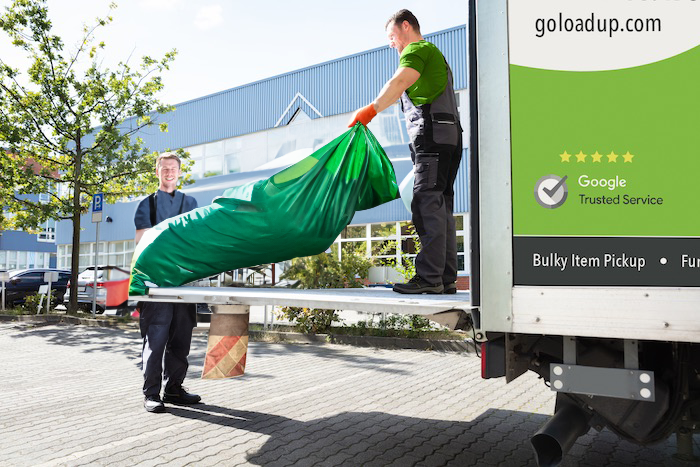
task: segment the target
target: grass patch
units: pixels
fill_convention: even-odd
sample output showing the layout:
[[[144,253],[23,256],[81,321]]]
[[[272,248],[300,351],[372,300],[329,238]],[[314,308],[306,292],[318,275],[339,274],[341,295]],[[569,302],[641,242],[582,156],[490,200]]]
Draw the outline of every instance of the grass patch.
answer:
[[[441,339],[445,340],[458,339],[464,339],[464,335],[445,329],[427,329],[423,330],[407,329],[366,327],[360,324],[347,327],[333,327],[330,334],[343,335],[380,337],[418,338],[423,339]]]
[[[1,314],[6,315],[15,316],[36,314],[35,310],[33,314],[23,308],[15,307],[16,308],[5,309],[4,311],[0,311]]]
[[[467,336],[462,332],[453,331],[446,329],[437,329],[429,327],[417,330],[416,329],[395,327],[391,328],[383,328],[372,326],[362,321],[357,324],[349,326],[332,326],[326,333],[332,335],[366,336],[375,337],[389,337],[412,338],[443,340],[462,340]],[[249,331],[256,331],[264,334],[256,336],[256,341],[275,342],[280,342],[283,340],[275,333],[284,332],[292,332],[304,334],[314,334],[302,332],[297,326],[272,324],[272,328],[267,329],[261,324],[251,323],[249,327]]]
[[[30,309],[25,306],[15,306],[15,307],[7,309],[4,312],[0,311],[0,314],[8,316],[47,316],[45,308],[42,308],[41,312],[37,314],[36,309]],[[83,319],[91,319],[93,314],[89,311],[73,311],[50,309],[48,315],[49,316],[68,316]],[[94,318],[118,323],[130,323],[136,321],[129,316],[117,316],[100,314],[96,314]]]

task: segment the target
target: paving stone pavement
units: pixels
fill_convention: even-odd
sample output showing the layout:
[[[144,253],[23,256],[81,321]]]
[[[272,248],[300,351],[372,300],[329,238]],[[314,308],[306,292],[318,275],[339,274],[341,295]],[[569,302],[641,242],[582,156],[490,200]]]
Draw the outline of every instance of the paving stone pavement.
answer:
[[[255,465],[274,466],[522,466],[535,465],[528,438],[547,420],[554,410],[554,395],[531,373],[507,385],[502,379],[481,380],[479,359],[469,354],[373,349],[333,345],[298,345],[255,342],[250,344],[246,374],[240,378],[213,381],[200,379],[207,338],[195,334],[186,384],[191,391],[201,394],[205,403],[191,407],[168,406],[166,414],[149,414],[142,409],[140,362],[141,337],[134,331],[67,325],[0,324],[0,466],[108,465],[113,466]],[[608,430],[598,433],[593,430],[578,440],[562,466],[634,466],[679,465],[670,459],[675,449],[674,438],[653,447],[641,447],[619,439]]]

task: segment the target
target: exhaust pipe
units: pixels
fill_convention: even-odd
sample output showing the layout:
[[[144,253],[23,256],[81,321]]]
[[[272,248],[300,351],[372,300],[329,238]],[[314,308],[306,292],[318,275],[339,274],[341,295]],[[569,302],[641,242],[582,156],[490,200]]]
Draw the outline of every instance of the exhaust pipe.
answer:
[[[578,407],[570,403],[561,405],[550,419],[530,440],[535,453],[536,462],[539,467],[557,466],[578,438],[588,432],[590,428],[589,421],[591,417]]]

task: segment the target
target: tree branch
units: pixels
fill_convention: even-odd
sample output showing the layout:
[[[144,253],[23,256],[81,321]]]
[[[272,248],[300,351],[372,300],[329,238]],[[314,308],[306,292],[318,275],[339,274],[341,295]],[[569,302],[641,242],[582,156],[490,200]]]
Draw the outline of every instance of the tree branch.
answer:
[[[28,111],[23,112],[32,122],[43,139],[47,142],[49,146],[55,149],[60,149],[60,147],[56,145],[47,137],[41,128],[41,126],[32,113]],[[0,81],[0,86],[5,92],[9,94],[11,98],[18,106],[23,107],[20,99],[15,95],[13,91]],[[23,91],[24,89],[20,87]]]
[[[63,95],[59,92],[57,96],[58,98],[75,118],[77,123],[79,124],[79,117],[72,108],[69,103],[68,95]],[[50,66],[51,74],[51,83],[55,83],[57,82],[53,58],[54,58],[52,53],[44,52]],[[42,86],[49,97],[53,94],[48,82],[42,82]],[[47,51],[51,50],[48,42],[48,38],[45,33],[45,30],[42,30],[41,38],[43,39],[44,44],[47,48]],[[49,98],[47,100],[52,108],[57,114],[61,112],[54,105],[53,99]],[[53,117],[53,113],[49,113],[49,116],[56,126],[56,123]],[[67,120],[62,119],[64,124],[68,124]]]
[[[83,51],[85,46],[90,38],[100,25],[96,24],[83,36],[83,40],[77,50],[66,70],[62,78],[66,78],[66,77],[77,60],[79,56]]]

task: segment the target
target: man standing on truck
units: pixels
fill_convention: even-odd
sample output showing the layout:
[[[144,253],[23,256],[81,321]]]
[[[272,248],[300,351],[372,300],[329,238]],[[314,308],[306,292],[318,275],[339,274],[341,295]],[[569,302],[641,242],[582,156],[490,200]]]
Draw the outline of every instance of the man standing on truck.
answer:
[[[386,28],[390,47],[397,49],[400,57],[399,66],[392,78],[385,84],[377,97],[371,104],[356,111],[348,126],[352,126],[358,122],[366,125],[380,112],[392,105],[399,97],[405,117],[415,175],[411,208],[413,221],[423,247],[416,258],[416,275],[407,283],[393,285],[394,292],[412,294],[433,293],[456,293],[457,259],[456,227],[453,215],[454,183],[462,156],[462,132],[459,120],[451,70],[440,50],[433,44],[424,40],[416,17],[409,10],[401,9],[387,21]]]
[[[196,325],[196,304],[149,302],[140,302],[140,328],[143,341],[142,360],[144,407],[149,412],[159,413],[165,411],[164,402],[180,405],[196,404],[201,401],[200,396],[187,392],[182,386],[187,371],[189,354],[193,329]],[[139,242],[144,233],[158,223],[198,207],[194,198],[176,190],[178,180],[181,174],[181,160],[174,152],[166,152],[159,155],[156,162],[156,173],[160,182],[158,191],[144,199],[137,207],[134,220],[136,228],[135,243]],[[162,381],[165,380],[164,397],[160,397]],[[164,250],[163,255],[167,256],[168,252]]]

